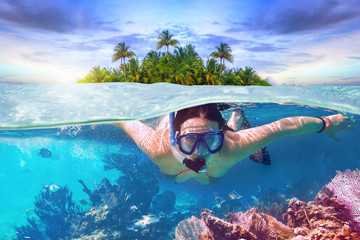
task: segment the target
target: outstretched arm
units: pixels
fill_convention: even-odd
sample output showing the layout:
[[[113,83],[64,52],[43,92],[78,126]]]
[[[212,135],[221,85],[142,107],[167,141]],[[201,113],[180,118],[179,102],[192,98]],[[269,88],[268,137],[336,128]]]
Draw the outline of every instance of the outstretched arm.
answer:
[[[323,129],[324,123],[320,118],[310,117],[292,117],[288,118],[285,118],[262,126],[239,131],[237,132],[232,132],[228,131],[227,137],[226,152],[232,157],[230,163],[236,163],[250,154],[283,136],[289,136],[300,135],[313,132],[317,132]],[[351,129],[352,120],[340,114],[336,114],[327,117],[323,117],[325,124],[324,132],[336,140],[336,134],[341,131]]]
[[[133,121],[129,122],[125,122],[113,123],[112,125],[122,128],[133,140],[142,151],[149,156],[152,160],[156,159],[160,157],[168,152],[169,138],[165,137],[164,131],[157,131],[145,124],[139,121]]]

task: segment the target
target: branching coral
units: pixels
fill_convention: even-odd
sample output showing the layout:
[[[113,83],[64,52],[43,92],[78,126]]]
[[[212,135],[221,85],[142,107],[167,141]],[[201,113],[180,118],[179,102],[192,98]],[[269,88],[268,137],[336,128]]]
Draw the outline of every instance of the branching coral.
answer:
[[[28,219],[29,225],[18,228],[17,239],[23,239],[27,237],[31,237],[31,239],[46,239],[45,235],[51,239],[62,239],[69,235],[72,230],[74,223],[81,218],[82,212],[80,207],[72,199],[72,193],[67,186],[59,187],[54,185],[50,186],[46,185],[40,193],[35,198],[35,213],[38,217],[38,220],[34,218]],[[38,221],[42,222],[44,226],[40,231]]]
[[[85,213],[81,212],[80,208],[72,199],[72,195],[67,187],[46,186],[35,199],[35,212],[39,218],[37,221],[28,219],[29,225],[18,227],[18,239],[27,239],[27,237],[34,239],[125,239],[169,239],[169,235],[178,222],[184,218],[182,214],[177,212],[172,211],[175,200],[175,195],[170,192],[158,196],[156,199],[164,198],[164,196],[171,196],[165,198],[162,202],[167,204],[167,200],[170,199],[169,206],[163,206],[160,210],[168,213],[155,216],[151,208],[151,203],[159,191],[158,180],[156,173],[157,169],[151,161],[138,161],[137,157],[126,155],[118,154],[113,154],[105,157],[104,161],[109,167],[120,170],[127,175],[122,176],[112,185],[108,179],[103,179],[99,185],[95,186],[95,190],[90,190],[81,179],[79,183],[83,186],[83,190],[89,197],[91,203],[91,207],[89,211]]]
[[[44,234],[39,230],[37,225],[36,223],[36,219],[34,218],[28,218],[27,220],[29,224],[24,226],[16,227],[16,239],[32,239],[45,240],[46,238]]]
[[[350,211],[350,213],[356,223],[357,227],[360,228],[360,171],[358,170],[353,171],[347,170],[343,173],[338,171],[334,179],[328,184],[326,186],[337,198],[340,202],[344,204]]]
[[[358,225],[358,211],[360,211],[357,207],[360,200],[359,196],[360,176],[359,171],[351,172],[348,171],[344,173],[339,173],[328,186],[318,193],[315,200],[307,203],[294,198],[290,200],[288,208],[283,216],[288,225],[285,225],[272,216],[265,214],[255,208],[249,210],[245,213],[240,212],[235,214],[229,213],[226,221],[214,216],[212,212],[205,210],[202,213],[202,220],[198,219],[195,226],[202,226],[199,232],[199,228],[193,229],[200,235],[199,239],[209,240],[220,239],[259,239],[264,240],[277,239],[308,240],[318,239],[321,240],[329,239],[340,240],[344,239],[353,240],[360,240],[360,229]],[[192,229],[194,220],[188,221],[184,220],[181,225],[181,229]],[[180,240],[185,239],[181,235],[181,231],[177,231]],[[197,239],[193,237],[187,239]]]
[[[105,164],[105,169],[117,169],[125,173],[112,185],[108,179],[103,179],[99,185],[98,184],[92,192],[81,179],[79,181],[83,186],[83,191],[88,194],[92,206],[83,219],[82,225],[77,229],[77,233],[72,236],[74,238],[98,236],[101,228],[101,235],[107,236],[103,239],[144,239],[148,238],[155,239],[167,238],[171,228],[175,227],[178,222],[183,219],[182,214],[177,214],[172,212],[175,202],[175,195],[171,192],[166,192],[166,195],[172,196],[169,203],[166,202],[170,197],[165,198],[162,202],[169,205],[160,207],[155,204],[157,210],[166,211],[167,215],[164,214],[155,216],[151,208],[152,201],[158,200],[163,198],[164,194],[157,195],[159,191],[157,169],[151,161],[138,161],[137,155],[110,154],[105,156],[103,160]]]

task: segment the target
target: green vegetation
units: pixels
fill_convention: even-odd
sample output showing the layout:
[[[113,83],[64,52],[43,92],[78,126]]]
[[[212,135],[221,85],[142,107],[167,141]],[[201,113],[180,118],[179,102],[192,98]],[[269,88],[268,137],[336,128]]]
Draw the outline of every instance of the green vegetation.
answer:
[[[119,69],[94,67],[84,78],[79,80],[77,83],[127,82],[151,83],[163,82],[186,85],[239,85],[246,86],[253,85],[272,86],[266,80],[262,78],[250,67],[229,69],[225,67],[225,60],[233,63],[233,59],[231,47],[225,43],[221,43],[219,47],[215,47],[217,50],[212,52],[205,62],[200,58],[193,45],[189,44],[184,47],[179,46],[179,42],[166,30],[159,35],[156,51],[166,46],[166,53],[154,51],[149,52],[140,63],[134,52],[130,50],[130,46],[126,46],[124,42],[118,43],[114,50],[114,54],[112,57],[112,62],[117,62],[120,58],[120,65]],[[174,53],[169,53],[169,46],[174,46]],[[126,64],[126,58],[130,59]],[[219,58],[219,63],[215,60]]]

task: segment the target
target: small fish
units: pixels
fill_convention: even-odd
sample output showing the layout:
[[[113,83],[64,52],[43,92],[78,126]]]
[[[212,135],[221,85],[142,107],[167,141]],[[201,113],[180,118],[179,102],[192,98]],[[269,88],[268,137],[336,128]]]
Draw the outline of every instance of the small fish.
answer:
[[[35,209],[34,208],[30,208],[26,210],[24,214],[25,218],[30,218],[30,216],[34,216],[35,214]]]
[[[254,195],[251,195],[251,199],[255,202],[258,203],[259,202],[258,198]]]
[[[41,148],[38,155],[39,155],[44,158],[50,158],[52,155],[52,153],[49,149],[45,148]]]
[[[237,199],[241,199],[243,197],[241,195],[234,190],[227,196],[229,196],[231,200]]]
[[[60,187],[54,184],[52,184],[49,188],[50,192],[55,192],[59,190],[60,188]]]

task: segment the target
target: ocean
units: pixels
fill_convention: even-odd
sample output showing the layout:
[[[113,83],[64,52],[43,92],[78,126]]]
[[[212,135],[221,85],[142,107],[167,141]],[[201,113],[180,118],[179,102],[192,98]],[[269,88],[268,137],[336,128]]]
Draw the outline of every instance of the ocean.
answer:
[[[100,239],[175,239],[175,228],[179,222],[192,216],[200,217],[201,209],[211,209],[218,217],[225,218],[228,212],[246,211],[255,206],[269,211],[277,203],[279,213],[286,207],[290,199],[295,197],[303,201],[311,201],[322,188],[336,175],[336,171],[354,170],[360,168],[359,138],[360,132],[360,87],[287,87],[181,86],[163,83],[150,85],[127,83],[81,84],[72,85],[46,84],[38,85],[34,84],[22,85],[0,84],[0,207],[0,239],[83,239],[91,236]],[[161,173],[158,168],[137,146],[123,130],[109,123],[139,120],[155,129],[160,117],[181,109],[208,103],[230,103],[233,107],[221,113],[228,120],[234,107],[242,108],[254,128],[280,119],[295,116],[319,117],[340,113],[354,120],[353,130],[338,133],[339,142],[322,133],[315,133],[281,138],[266,146],[271,158],[271,165],[266,165],[252,161],[248,157],[237,163],[221,178],[208,185],[203,185],[192,179],[183,183],[175,183],[173,179]]]

